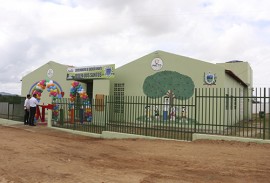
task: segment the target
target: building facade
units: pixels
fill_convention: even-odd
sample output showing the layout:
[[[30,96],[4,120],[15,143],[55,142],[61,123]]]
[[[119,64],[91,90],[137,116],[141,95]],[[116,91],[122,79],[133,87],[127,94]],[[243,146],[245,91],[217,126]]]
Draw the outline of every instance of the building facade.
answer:
[[[236,61],[215,64],[166,52],[162,51],[156,51],[115,69],[113,65],[79,67],[64,65],[51,61],[32,72],[22,78],[22,95],[25,96],[29,93],[37,92],[41,95],[40,100],[40,104],[50,104],[52,101],[52,97],[57,98],[69,98],[73,81],[78,81],[89,97],[91,99],[98,99],[104,102],[104,96],[116,96],[118,102],[123,102],[125,96],[145,96],[151,99],[158,99],[165,105],[160,107],[160,113],[163,114],[165,106],[169,106],[167,112],[170,113],[174,110],[172,103],[182,102],[190,99],[195,96],[196,88],[205,89],[223,89],[220,93],[225,98],[220,100],[210,99],[207,103],[217,102],[225,109],[214,117],[226,116],[224,121],[230,122],[229,116],[236,116],[235,118],[241,120],[250,116],[250,111],[245,109],[250,108],[251,104],[248,100],[238,98],[236,97],[248,96],[252,95],[252,70],[248,62]],[[202,111],[201,117],[204,121],[210,120],[211,116],[211,112],[215,107],[209,106],[206,116],[202,114],[206,111]],[[125,108],[119,110],[119,106],[114,106],[110,111],[124,116]],[[177,108],[178,111],[189,110],[184,104]],[[195,118],[193,115],[188,117]],[[153,106],[151,110],[155,110]]]

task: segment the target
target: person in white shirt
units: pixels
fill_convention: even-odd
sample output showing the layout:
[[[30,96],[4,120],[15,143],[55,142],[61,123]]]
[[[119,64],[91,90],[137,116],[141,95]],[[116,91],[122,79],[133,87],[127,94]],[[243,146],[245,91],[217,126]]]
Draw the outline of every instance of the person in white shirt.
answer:
[[[24,125],[28,125],[29,124],[29,120],[30,106],[29,102],[30,96],[30,94],[28,94],[25,100],[24,105],[25,114],[24,117]]]
[[[34,123],[34,119],[36,111],[36,107],[37,107],[39,103],[37,99],[36,98],[36,94],[32,94],[34,95],[29,99],[30,110],[29,125],[32,126],[36,126]]]

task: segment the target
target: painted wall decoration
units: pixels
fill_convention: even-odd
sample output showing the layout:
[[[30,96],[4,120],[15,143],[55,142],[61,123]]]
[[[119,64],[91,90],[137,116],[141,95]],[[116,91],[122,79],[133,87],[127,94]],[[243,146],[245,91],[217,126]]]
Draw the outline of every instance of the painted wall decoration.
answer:
[[[52,78],[54,74],[54,70],[52,69],[48,69],[47,74],[48,77],[51,78]]]
[[[143,115],[137,117],[136,120],[142,122],[150,122],[160,124],[161,122],[164,123],[174,122],[174,124],[180,123],[191,124],[197,123],[196,122],[196,120],[192,118],[192,116],[188,114],[188,110],[189,106],[181,105],[173,106],[169,106],[169,102],[165,99],[169,99],[166,97],[164,97],[164,104],[161,100],[157,100],[158,102],[153,105],[148,105],[144,106],[144,111]]]
[[[216,83],[216,78],[217,80],[216,74],[211,74],[209,71],[208,73],[204,73],[204,84],[207,85],[215,85]]]
[[[146,78],[143,84],[143,90],[144,94],[151,98],[157,98],[167,96],[170,100],[170,105],[172,105],[173,99],[174,98],[182,100],[188,99],[189,98],[193,95],[194,91],[194,83],[192,79],[189,76],[183,75],[177,72],[173,71],[163,71],[154,74]]]
[[[155,71],[157,71],[161,70],[163,66],[163,62],[161,58],[154,58],[151,63],[151,68]]]
[[[163,119],[166,120],[169,118],[173,120],[177,119],[175,118],[176,114],[175,113],[176,109],[174,107],[174,99],[185,100],[193,96],[194,90],[194,82],[189,76],[183,75],[175,71],[163,71],[154,74],[146,78],[143,84],[143,91],[148,97],[153,98],[157,98],[164,97]]]
[[[70,89],[70,99],[71,103],[69,105],[69,113],[70,119],[74,120],[74,110],[75,104],[74,102],[76,98],[76,96],[78,93],[81,99],[82,99],[82,103],[81,110],[83,114],[83,117],[89,122],[93,121],[92,120],[92,110],[89,98],[86,92],[78,81],[74,81],[70,84],[72,85]],[[83,122],[83,119],[81,119],[81,122]]]

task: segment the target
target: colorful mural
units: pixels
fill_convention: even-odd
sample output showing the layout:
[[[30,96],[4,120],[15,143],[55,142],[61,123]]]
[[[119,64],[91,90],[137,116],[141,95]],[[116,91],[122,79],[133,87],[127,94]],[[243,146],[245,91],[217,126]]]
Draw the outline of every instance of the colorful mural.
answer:
[[[144,94],[151,98],[159,98],[164,97],[162,116],[163,116],[163,120],[167,120],[168,118],[171,120],[175,121],[177,117],[176,114],[176,109],[174,106],[174,99],[185,100],[186,100],[193,96],[195,86],[193,81],[189,76],[183,75],[177,72],[173,71],[161,71],[163,72],[158,72],[152,75],[147,77],[144,81],[143,86],[143,90]],[[158,109],[155,106],[154,111],[155,114],[159,113]],[[159,114],[158,117],[159,119]]]
[[[170,100],[173,98],[184,100],[189,98],[193,95],[194,91],[194,83],[192,79],[189,76],[183,75],[177,72],[173,71],[163,71],[154,74],[146,78],[143,84],[143,90],[144,94],[151,98],[158,98],[166,96],[170,98]]]

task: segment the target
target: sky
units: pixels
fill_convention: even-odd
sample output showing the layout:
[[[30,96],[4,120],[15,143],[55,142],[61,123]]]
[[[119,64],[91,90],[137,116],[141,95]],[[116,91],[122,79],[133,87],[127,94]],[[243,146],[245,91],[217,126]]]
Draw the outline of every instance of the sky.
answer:
[[[65,65],[84,66],[114,64],[117,68],[152,52],[160,50],[213,63],[220,63],[235,60],[248,61],[253,70],[253,87],[270,87],[270,81],[270,0],[264,0],[145,0],[7,0],[0,0],[0,91],[21,95],[21,78],[50,61],[54,61]]]

